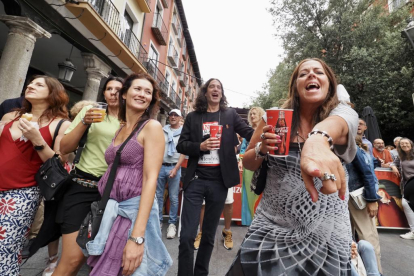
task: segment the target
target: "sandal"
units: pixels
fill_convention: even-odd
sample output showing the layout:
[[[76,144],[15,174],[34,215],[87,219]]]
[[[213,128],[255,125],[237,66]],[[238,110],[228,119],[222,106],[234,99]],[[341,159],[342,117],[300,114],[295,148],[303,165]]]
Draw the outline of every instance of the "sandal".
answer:
[[[42,274],[42,276],[51,276],[53,273],[57,265],[58,261],[58,254],[55,255],[49,258],[47,258],[47,265]]]

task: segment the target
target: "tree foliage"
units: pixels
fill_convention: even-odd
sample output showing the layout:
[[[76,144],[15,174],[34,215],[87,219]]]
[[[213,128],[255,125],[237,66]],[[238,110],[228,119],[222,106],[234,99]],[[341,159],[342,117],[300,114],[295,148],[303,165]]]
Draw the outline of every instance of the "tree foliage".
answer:
[[[323,59],[332,67],[338,78],[338,82],[343,84],[349,93],[357,111],[360,115],[364,106],[371,106],[376,113],[382,134],[387,143],[391,143],[393,137],[399,135],[414,138],[414,111],[412,98],[414,78],[414,50],[400,32],[407,26],[406,20],[410,15],[412,2],[394,12],[389,13],[386,5],[388,1],[352,0],[272,0],[270,11],[274,19],[275,35],[282,40],[286,58],[271,73],[267,84],[254,102],[264,107],[278,106],[280,100],[286,97],[290,75],[297,63],[304,58],[315,57]]]

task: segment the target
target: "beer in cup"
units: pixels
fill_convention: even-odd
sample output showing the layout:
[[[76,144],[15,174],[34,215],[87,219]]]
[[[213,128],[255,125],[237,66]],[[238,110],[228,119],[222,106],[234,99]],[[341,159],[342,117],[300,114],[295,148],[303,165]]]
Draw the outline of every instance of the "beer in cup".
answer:
[[[273,150],[269,151],[269,155],[277,157],[287,156],[289,153],[289,147],[291,131],[291,127],[293,111],[292,109],[281,109],[274,108],[266,110],[267,120],[267,125],[273,126],[269,132],[274,133],[280,136],[281,143],[274,145],[274,144],[269,146],[277,146],[278,148],[277,150]]]
[[[214,137],[218,138],[221,145],[222,128],[224,127],[221,125],[211,125],[210,128],[210,137]],[[220,149],[220,144],[219,146],[217,149]]]
[[[95,113],[101,113],[102,115],[102,117],[98,119],[94,119],[94,122],[102,122],[104,120],[106,113],[107,103],[102,102],[98,102],[94,104],[92,112]]]

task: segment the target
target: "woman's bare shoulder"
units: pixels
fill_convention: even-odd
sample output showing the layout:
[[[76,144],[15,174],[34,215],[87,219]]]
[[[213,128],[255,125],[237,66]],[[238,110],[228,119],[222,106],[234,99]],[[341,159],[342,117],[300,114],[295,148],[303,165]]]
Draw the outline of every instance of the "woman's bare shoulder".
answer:
[[[18,111],[13,111],[11,112],[7,113],[1,118],[1,122],[2,121],[8,122],[16,118],[17,116],[18,118]]]

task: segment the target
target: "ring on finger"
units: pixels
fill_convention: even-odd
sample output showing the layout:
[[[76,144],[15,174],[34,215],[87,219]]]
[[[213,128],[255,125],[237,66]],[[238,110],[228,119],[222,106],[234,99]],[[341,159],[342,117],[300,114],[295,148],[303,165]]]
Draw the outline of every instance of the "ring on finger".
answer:
[[[262,133],[260,136],[261,139],[264,140],[266,139],[265,134],[266,133]]]
[[[331,180],[335,181],[337,180],[334,174],[328,174],[326,171],[321,178],[322,181]]]

